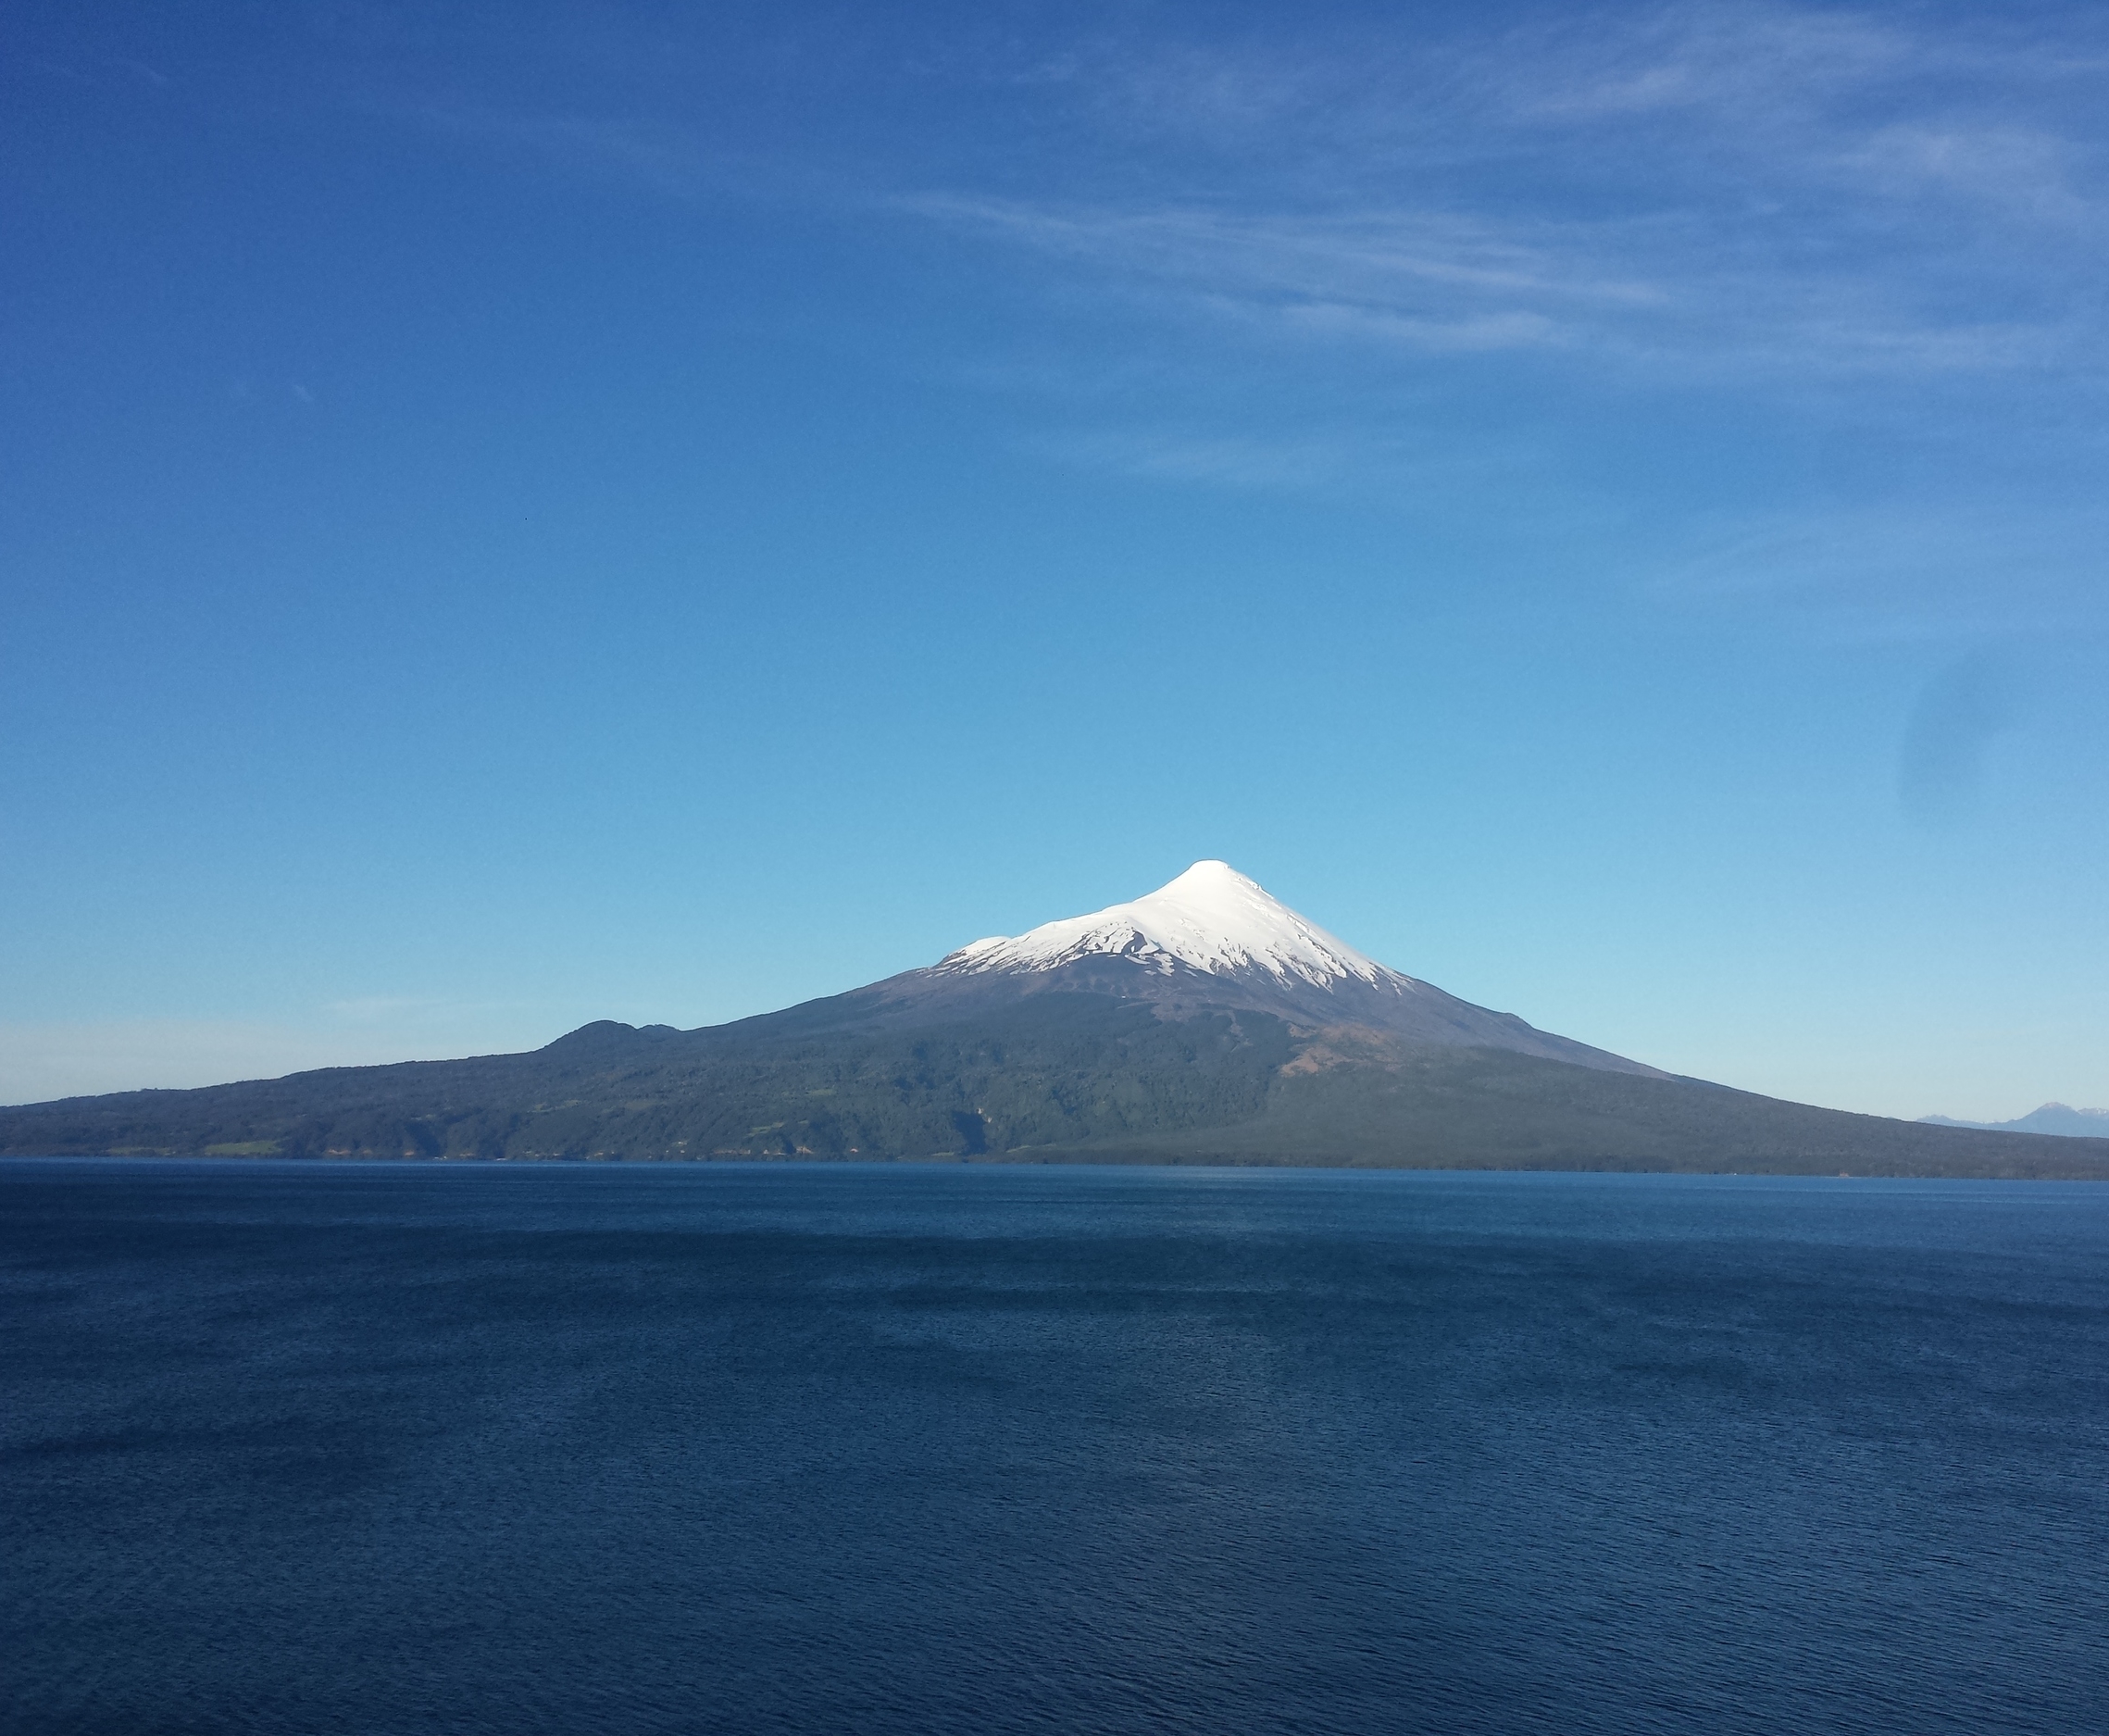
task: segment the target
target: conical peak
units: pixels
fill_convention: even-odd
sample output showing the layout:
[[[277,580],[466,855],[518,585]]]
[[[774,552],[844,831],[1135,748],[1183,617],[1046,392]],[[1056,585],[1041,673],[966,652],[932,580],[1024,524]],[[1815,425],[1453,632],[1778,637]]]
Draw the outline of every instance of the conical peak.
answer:
[[[1210,858],[1197,861],[1160,890],[1164,892],[1189,882],[1197,884],[1227,880],[1243,886],[1256,888],[1256,883],[1222,860]]]
[[[1197,920],[1234,929],[1258,917],[1271,920],[1279,917],[1300,924],[1303,919],[1266,892],[1258,883],[1221,860],[1208,859],[1198,862],[1154,892],[1118,908],[1175,907],[1192,913]]]
[[[1222,860],[1204,859],[1195,863],[1146,898],[1183,898],[1203,899],[1243,894],[1274,905],[1278,904],[1256,882]]]
[[[1182,966],[1219,975],[1239,976],[1258,972],[1286,984],[1294,980],[1323,987],[1354,979],[1370,984],[1403,985],[1407,980],[1378,965],[1273,898],[1255,882],[1219,859],[1199,861],[1153,893],[1090,915],[1052,922],[1018,937],[992,937],[954,953],[938,967],[950,971],[1046,970],[1097,955],[1118,955],[1168,974]]]

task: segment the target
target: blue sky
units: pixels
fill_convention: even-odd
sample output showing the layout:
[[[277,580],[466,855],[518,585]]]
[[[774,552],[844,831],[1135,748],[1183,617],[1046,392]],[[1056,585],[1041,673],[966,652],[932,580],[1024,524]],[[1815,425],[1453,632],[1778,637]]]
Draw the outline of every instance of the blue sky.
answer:
[[[711,1023],[878,979],[967,942],[1134,895],[1215,855],[1381,960],[1539,1024],[1672,1068],[1843,1108],[1989,1117],[2109,1098],[2109,582],[2105,582],[2109,20],[2062,7],[968,6],[106,7],[22,3],[0,71],[0,1100],[533,1045],[591,1018]]]

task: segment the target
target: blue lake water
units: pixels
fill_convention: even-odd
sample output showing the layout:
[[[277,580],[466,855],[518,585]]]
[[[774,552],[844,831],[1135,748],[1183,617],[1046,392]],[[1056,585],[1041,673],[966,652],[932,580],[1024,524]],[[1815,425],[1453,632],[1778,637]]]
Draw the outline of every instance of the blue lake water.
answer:
[[[2109,1730],[2109,1188],[2050,1184],[969,1167],[550,1168],[0,1163],[0,1694],[10,1732],[1145,1731],[2068,1732]]]

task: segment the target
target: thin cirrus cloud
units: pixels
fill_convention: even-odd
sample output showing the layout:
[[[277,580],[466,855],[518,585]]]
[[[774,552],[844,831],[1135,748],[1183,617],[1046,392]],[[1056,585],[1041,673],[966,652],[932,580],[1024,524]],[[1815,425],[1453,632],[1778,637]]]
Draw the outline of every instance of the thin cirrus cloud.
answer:
[[[2109,531],[2100,511],[2022,508],[1965,500],[1947,506],[1887,505],[1785,512],[1734,521],[1706,517],[1678,530],[1675,543],[1650,557],[1643,590],[1659,604],[1682,613],[1742,613],[1753,606],[1803,625],[1829,643],[1967,643],[2021,635],[2069,640],[2100,630],[2103,609],[2094,555]]]
[[[938,53],[920,48],[893,69],[938,114],[998,92],[1019,119],[1006,149],[920,163],[868,131],[853,158],[830,132],[720,138],[679,106],[603,114],[531,112],[463,98],[413,105],[424,125],[568,172],[616,177],[668,199],[758,198],[905,224],[1016,258],[1027,283],[1098,293],[1106,308],[1206,323],[1218,342],[1303,343],[1415,356],[1531,355],[1560,365],[1593,360],[1654,381],[1779,389],[1888,378],[2109,373],[2096,263],[2109,209],[2098,94],[2109,33],[2079,13],[2046,12],[2018,22],[1771,5],[1696,4],[1581,12],[1520,26],[1274,24],[1261,36],[1155,21]],[[842,101],[885,59],[868,56],[828,73]]]
[[[1219,484],[1263,491],[1301,493],[1332,487],[1357,466],[1360,456],[1338,439],[1226,435],[1191,430],[1140,429],[1094,431],[1048,437],[1034,443],[1042,451],[1069,464],[1148,478]]]
[[[2109,526],[2100,512],[2047,529],[2043,525],[1916,507],[1910,510],[1871,508],[1708,527],[1703,547],[1665,572],[1665,591],[1690,597],[1725,600],[1756,592],[1824,592],[1850,579],[1903,585],[1933,568],[1950,564],[1978,569],[1996,568],[2008,598],[2018,603],[2032,594],[2044,578],[2057,573],[2067,552],[2065,531],[2071,524],[2084,525],[2087,540],[2098,547]]]
[[[1011,397],[1029,424],[1018,443],[1062,461],[1173,481],[1273,491],[1418,483],[1432,460],[1418,434],[1443,422],[1516,493],[1587,492],[1559,467],[1645,394],[1708,395],[1712,428],[1837,430],[1835,450],[1898,452],[1901,481],[1842,482],[1829,498],[1648,503],[1688,518],[1650,556],[1662,594],[1785,600],[1848,632],[1972,631],[1999,570],[2004,606],[2047,622],[2101,617],[2094,586],[2075,563],[2092,531],[2058,478],[2086,467],[2109,373],[2109,314],[2099,281],[2109,126],[2095,97],[2109,63],[2109,28],[2077,10],[1883,12],[1780,5],[1696,4],[1566,13],[1550,21],[1347,25],[1317,14],[1245,31],[1158,9],[1107,30],[1002,31],[945,53],[860,54],[820,81],[843,114],[905,82],[933,116],[975,114],[993,92],[1017,123],[947,154],[947,127],[713,134],[699,115],[663,105],[586,119],[459,100],[422,110],[425,122],[481,148],[690,204],[726,198],[789,205],[878,244],[972,257],[1009,296],[1010,320],[899,340],[919,368]]]
[[[1574,270],[1559,250],[1486,223],[1441,214],[1390,211],[1238,215],[1197,208],[1060,207],[957,194],[923,194],[898,199],[895,207],[964,234],[1009,243],[1136,288],[1146,285],[1231,320],[1276,315],[1285,327],[1324,337],[1359,337],[1435,351],[1508,349],[1557,343],[1575,322],[1569,309],[1656,306],[1663,297],[1652,285]]]
[[[2105,361],[2091,260],[2104,214],[2089,101],[2100,58],[2069,43],[1787,7],[1698,6],[1429,44],[1406,39],[1219,47],[1122,43],[1069,68],[1076,116],[1126,149],[1119,196],[997,198],[956,189],[900,200],[903,211],[1096,275],[1109,289],[1255,318],[1320,338],[1416,351],[1523,349],[1649,362],[1723,380],[2098,368]]]
[[[1067,56],[1044,83],[1089,148],[1057,176],[894,195],[891,208],[962,244],[1025,262],[1056,318],[1097,306],[1089,345],[1098,354],[1121,320],[1151,332],[1159,398],[1177,393],[1181,355],[1197,401],[1183,438],[1130,431],[1066,440],[1067,454],[1154,476],[1274,488],[1396,476],[1403,434],[1482,380],[1515,394],[1468,424],[1479,445],[1532,425],[1534,379],[1616,415],[1639,393],[1712,394],[1712,427],[1766,426],[1819,448],[1799,498],[1664,502],[1649,515],[1660,543],[1628,568],[1657,597],[1706,607],[1764,606],[1835,638],[1928,639],[2102,625],[2093,518],[2065,484],[2098,448],[2109,329],[2097,264],[2109,217],[2102,80],[2109,70],[2109,32],[2081,12],[1877,14],[1786,6],[1690,5],[1574,14],[1555,24],[1202,44],[1129,36]],[[1535,456],[1507,485],[1542,498],[1566,485]],[[1306,433],[1287,449],[1264,434],[1285,412]],[[1526,456],[1572,443],[1549,421]]]
[[[897,206],[962,233],[1027,249],[1097,277],[1103,289],[1176,316],[1328,343],[1437,355],[1529,351],[1600,356],[1627,370],[1652,364],[1678,381],[1998,371],[2096,358],[2098,334],[2061,317],[1943,316],[1916,306],[1905,286],[1868,269],[1798,269],[1756,256],[1749,246],[1713,242],[1691,224],[1670,219],[1571,224],[1379,210],[1235,215],[1182,207],[1056,207],[943,194],[899,199]]]

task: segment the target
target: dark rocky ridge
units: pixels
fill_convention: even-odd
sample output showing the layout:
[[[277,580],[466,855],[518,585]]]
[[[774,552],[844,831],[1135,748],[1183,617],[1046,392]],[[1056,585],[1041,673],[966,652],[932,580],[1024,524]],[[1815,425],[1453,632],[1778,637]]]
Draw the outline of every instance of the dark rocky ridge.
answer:
[[[547,1159],[892,1158],[2109,1178],[2109,1143],[1933,1127],[1793,1105],[1705,1083],[1462,1043],[1416,1043],[1368,1026],[1296,1024],[1262,1010],[1186,1008],[1053,987],[1011,1002],[942,1006],[844,996],[693,1032],[597,1022],[530,1054],[326,1070],[190,1091],[134,1092],[0,1111],[0,1152],[21,1155],[105,1154]]]
[[[1644,1065],[1532,1027],[1519,1018],[1478,1006],[1426,983],[1404,980],[1406,991],[1398,993],[1350,978],[1325,988],[1294,979],[1284,981],[1261,969],[1204,971],[1176,961],[1143,962],[1129,955],[1114,953],[1036,971],[968,975],[936,967],[915,969],[862,988],[725,1027],[727,1030],[903,1029],[997,1017],[1041,995],[1091,995],[1150,1008],[1161,1018],[1176,1022],[1216,1014],[1264,1013],[1302,1030],[1353,1024],[1416,1046],[1494,1048],[1590,1068],[1657,1078],[1670,1077]]]

